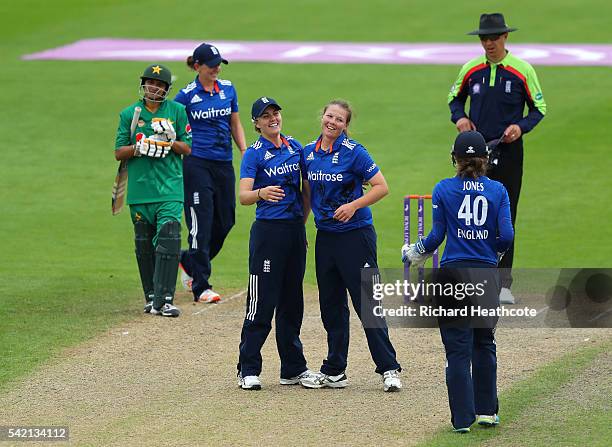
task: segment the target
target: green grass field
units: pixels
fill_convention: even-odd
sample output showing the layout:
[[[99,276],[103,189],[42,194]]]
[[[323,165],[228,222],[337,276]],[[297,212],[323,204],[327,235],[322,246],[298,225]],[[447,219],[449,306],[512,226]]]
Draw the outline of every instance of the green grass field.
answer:
[[[471,436],[458,436],[448,430],[443,430],[418,447],[475,446],[489,445],[502,446],[534,446],[565,445],[604,446],[609,442],[610,430],[606,421],[609,417],[605,396],[610,390],[608,384],[601,388],[589,386],[588,372],[603,373],[610,365],[610,343],[605,343],[597,346],[585,348],[580,351],[566,356],[545,366],[530,378],[515,385],[511,391],[502,395],[500,399],[500,408],[504,408],[504,417],[499,426],[491,429],[473,425]],[[572,392],[581,391],[568,398],[561,391],[577,383]],[[592,407],[584,411],[584,399],[591,399]],[[593,372],[587,370],[594,365],[599,365]],[[524,426],[529,426],[529,430],[520,430]]]
[[[133,251],[132,228],[127,211],[115,218],[110,215],[110,191],[117,166],[112,153],[119,110],[136,99],[139,76],[146,63],[132,62],[21,61],[19,56],[88,38],[105,37],[213,40],[294,40],[388,42],[472,42],[464,33],[475,28],[482,7],[455,2],[380,1],[375,3],[345,0],[256,3],[230,0],[217,4],[183,0],[178,8],[162,1],[89,1],[65,0],[50,2],[26,0],[0,6],[4,23],[1,42],[4,107],[0,200],[2,204],[0,274],[0,390],[61,351],[140,314],[141,295]],[[318,135],[320,108],[333,97],[350,99],[356,112],[351,134],[368,148],[388,179],[392,194],[373,208],[379,239],[379,260],[382,267],[398,267],[402,233],[401,199],[405,193],[428,193],[439,179],[452,174],[448,151],[455,134],[446,103],[447,92],[458,71],[459,66],[377,65],[296,65],[234,63],[224,68],[223,78],[231,79],[237,87],[248,141],[255,139],[247,116],[252,100],[261,95],[273,96],[283,105],[284,131],[305,143]],[[526,140],[525,174],[517,228],[516,267],[610,267],[608,246],[612,238],[612,209],[606,196],[612,189],[609,127],[612,116],[612,79],[610,67],[536,67],[550,112]],[[521,29],[508,40],[510,50],[513,42],[612,43],[609,20],[612,6],[604,0],[530,2],[522,0],[488,3],[485,8],[505,12],[508,23]],[[213,283],[229,293],[246,286],[248,232],[255,208],[237,208],[237,223],[214,266]],[[183,63],[168,63],[178,79],[175,90],[192,80],[192,74]],[[306,282],[314,286],[313,252],[309,254]],[[309,239],[315,233],[310,222]]]

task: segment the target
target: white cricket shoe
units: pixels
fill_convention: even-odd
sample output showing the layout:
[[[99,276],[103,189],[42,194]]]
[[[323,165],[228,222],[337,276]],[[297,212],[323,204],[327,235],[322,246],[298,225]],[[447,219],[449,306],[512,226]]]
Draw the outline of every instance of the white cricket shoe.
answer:
[[[215,303],[221,300],[221,296],[217,293],[215,292],[211,289],[206,289],[199,297],[197,301],[197,302],[202,303]]]
[[[503,288],[501,289],[500,296],[500,303],[503,304],[515,304],[515,298],[511,292],[509,288]]]
[[[261,382],[258,376],[248,376],[242,377],[241,373],[238,373],[238,384],[241,389],[246,390],[261,390]]]
[[[193,279],[186,271],[182,263],[179,263],[179,265],[181,276],[181,282],[185,291],[192,291],[192,287]]]
[[[344,373],[334,376],[324,374],[320,372],[316,372],[300,380],[301,385],[307,388],[315,389],[327,387],[332,388],[345,388],[348,384],[348,380],[346,374]]]
[[[158,315],[166,317],[178,317],[181,313],[179,308],[169,303],[165,303],[161,309],[155,309],[152,305],[150,313],[154,315]]]
[[[296,376],[289,378],[280,378],[280,384],[283,385],[295,385],[300,383],[301,381],[306,379],[318,373],[316,373],[308,369]]]
[[[383,388],[385,392],[393,392],[400,391],[402,387],[402,384],[400,379],[398,370],[390,370],[383,373],[383,382],[384,386]]]

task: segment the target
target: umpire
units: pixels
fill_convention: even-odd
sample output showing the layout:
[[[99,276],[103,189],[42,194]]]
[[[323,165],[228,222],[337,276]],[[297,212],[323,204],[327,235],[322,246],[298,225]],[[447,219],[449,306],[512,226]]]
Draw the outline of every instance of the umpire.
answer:
[[[456,124],[458,132],[477,130],[483,135],[486,141],[500,139],[496,154],[492,154],[489,164],[488,175],[491,179],[501,182],[509,193],[512,224],[515,225],[523,171],[523,142],[522,135],[532,130],[546,114],[546,106],[536,72],[530,64],[510,53],[505,47],[508,33],[517,30],[507,26],[502,13],[481,14],[479,28],[467,34],[479,36],[485,54],[469,61],[462,68],[448,96],[448,101],[451,113],[451,121]],[[500,263],[502,287],[500,297],[502,303],[513,304],[515,300],[510,291],[512,282],[511,269],[513,264],[514,250],[514,241]],[[465,104],[469,95],[470,101],[469,118],[465,113]],[[523,117],[526,104],[529,112]]]

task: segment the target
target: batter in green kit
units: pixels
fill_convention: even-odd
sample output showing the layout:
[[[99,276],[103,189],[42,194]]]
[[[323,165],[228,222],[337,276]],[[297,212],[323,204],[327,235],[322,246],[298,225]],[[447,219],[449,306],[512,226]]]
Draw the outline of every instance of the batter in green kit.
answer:
[[[128,174],[127,202],[129,206],[135,234],[135,251],[145,298],[144,312],[176,318],[181,312],[173,303],[180,251],[181,219],[184,197],[183,188],[182,156],[191,153],[191,135],[184,106],[166,98],[171,85],[171,73],[166,67],[156,64],[146,68],[141,78],[142,99],[121,111],[115,146],[115,156],[117,160],[127,160]],[[138,106],[141,110],[134,132],[131,129],[135,111]]]

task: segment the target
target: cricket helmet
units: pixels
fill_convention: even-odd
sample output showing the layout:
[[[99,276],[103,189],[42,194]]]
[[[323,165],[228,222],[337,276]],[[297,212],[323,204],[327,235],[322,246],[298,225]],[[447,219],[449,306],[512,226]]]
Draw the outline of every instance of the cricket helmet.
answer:
[[[170,70],[166,66],[159,64],[153,64],[147,67],[146,67],[143,73],[140,78],[141,80],[140,86],[141,92],[144,98],[144,84],[147,79],[157,80],[161,81],[166,84],[166,89],[161,92],[158,91],[157,94],[161,99],[151,101],[158,102],[163,102],[168,94],[169,91],[172,85],[172,75]],[[151,100],[150,98],[147,99]]]

